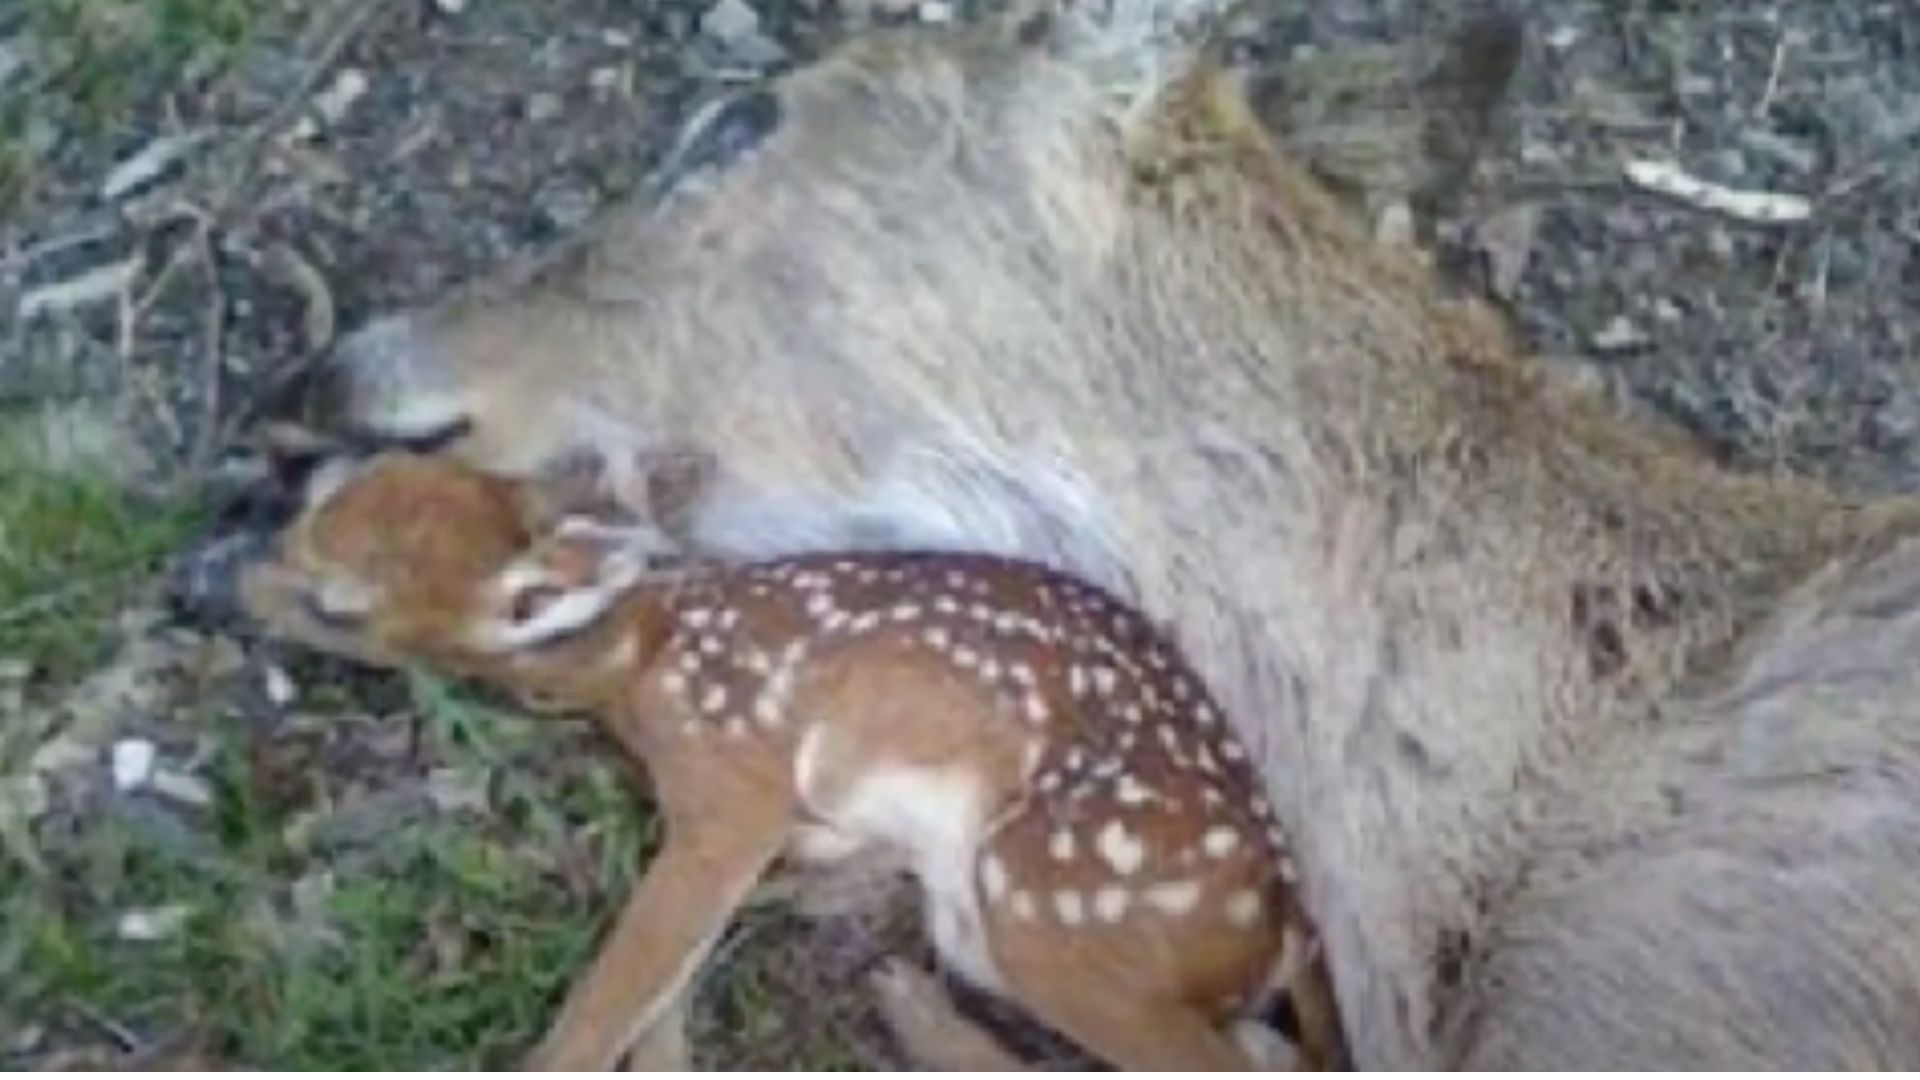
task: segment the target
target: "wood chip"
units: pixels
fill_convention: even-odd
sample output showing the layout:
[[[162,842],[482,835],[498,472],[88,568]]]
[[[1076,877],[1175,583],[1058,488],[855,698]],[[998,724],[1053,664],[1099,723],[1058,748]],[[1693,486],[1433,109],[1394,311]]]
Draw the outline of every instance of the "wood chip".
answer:
[[[23,294],[17,306],[17,317],[23,321],[45,314],[59,314],[114,299],[128,293],[144,269],[144,261],[136,254],[123,260],[92,268],[72,278],[38,287]]]
[[[149,184],[186,157],[207,138],[207,133],[197,132],[158,138],[146,144],[142,149],[115,165],[101,184],[100,197],[109,202],[118,200]]]
[[[1803,221],[1811,216],[1812,207],[1809,199],[1796,195],[1735,189],[1693,176],[1673,162],[1642,159],[1628,162],[1625,168],[1626,179],[1640,188],[1707,211],[1745,222],[1764,224],[1787,224]]]

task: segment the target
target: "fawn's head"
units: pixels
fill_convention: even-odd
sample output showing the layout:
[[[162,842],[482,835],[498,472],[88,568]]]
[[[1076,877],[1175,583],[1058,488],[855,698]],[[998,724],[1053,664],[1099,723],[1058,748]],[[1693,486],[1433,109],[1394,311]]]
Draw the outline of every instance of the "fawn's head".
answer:
[[[178,592],[184,603],[200,612],[238,615],[279,636],[331,653],[382,666],[421,662],[531,690],[538,679],[529,651],[552,646],[588,631],[628,594],[646,569],[646,552],[634,539],[648,534],[600,496],[593,472],[576,462],[524,480],[488,474],[453,459],[396,447],[353,453],[305,442],[291,445],[270,446],[271,476],[245,498],[212,540],[187,560]]]

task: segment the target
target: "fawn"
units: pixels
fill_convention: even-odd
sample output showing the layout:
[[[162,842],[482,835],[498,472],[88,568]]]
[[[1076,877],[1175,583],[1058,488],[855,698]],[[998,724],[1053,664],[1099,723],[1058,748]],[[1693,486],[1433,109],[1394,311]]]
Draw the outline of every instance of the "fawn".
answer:
[[[1295,872],[1286,842],[1243,749],[1195,674],[1144,618],[1091,586],[1030,564],[963,554],[820,554],[746,566],[648,570],[644,527],[626,528],[555,499],[537,483],[499,479],[445,459],[392,452],[328,472],[276,541],[241,573],[245,611],[291,638],[376,663],[423,662],[480,679],[549,706],[591,711],[652,776],[667,839],[531,1063],[542,1068],[605,1069],[636,1044],[672,1045],[679,1001],[709,948],[777,856],[836,860],[876,846],[902,854],[924,893],[928,931],[940,957],[972,983],[1007,995],[1095,1055],[1129,1069],[1240,1069],[1275,1065],[1261,1027],[1227,1028],[1287,992],[1300,1022],[1300,1063],[1326,1067],[1339,1051],[1338,1025],[1311,921],[1291,891]],[[908,1048],[938,1057],[936,1038],[982,1060],[935,1025]]]
[[[1919,938],[1920,802],[1919,767],[1913,567],[1888,554],[1920,518],[1910,502],[1864,506],[1811,482],[1740,475],[1525,356],[1487,306],[1452,297],[1402,251],[1386,249],[1256,117],[1238,83],[1180,33],[1231,0],[1058,0],[1039,18],[867,37],[699,119],[685,142],[691,155],[749,147],[699,182],[623,207],[535,272],[363,327],[327,361],[313,404],[350,426],[415,435],[466,426],[444,452],[492,471],[523,472],[580,442],[613,454],[690,443],[717,459],[716,480],[686,516],[693,554],[753,559],[840,548],[943,548],[1031,558],[1100,584],[1168,623],[1240,732],[1283,821],[1340,997],[1342,1024],[1358,1065],[1385,1068],[1711,1068],[1920,1066],[1920,950],[1888,947]],[[1455,36],[1463,94],[1435,84],[1397,112],[1497,103],[1521,50],[1518,25],[1490,15]],[[1883,600],[1854,611],[1841,598],[1876,581]],[[1438,126],[1413,148],[1463,145]]]

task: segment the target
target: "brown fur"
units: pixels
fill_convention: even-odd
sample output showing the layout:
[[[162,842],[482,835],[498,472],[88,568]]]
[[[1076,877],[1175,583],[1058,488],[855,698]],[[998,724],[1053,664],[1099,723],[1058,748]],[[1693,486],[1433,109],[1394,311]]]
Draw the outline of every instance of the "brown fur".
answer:
[[[1915,787],[1920,554],[1891,544],[1916,516],[1906,504],[1859,508],[1809,484],[1729,475],[1520,357],[1491,317],[1443,300],[1426,273],[1383,251],[1258,128],[1232,81],[1202,65],[1161,64],[1117,96],[1102,64],[995,29],[865,41],[779,85],[782,123],[752,155],[700,189],[621,213],[523,287],[385,321],[350,342],[338,365],[354,420],[407,429],[468,416],[476,432],[458,451],[486,465],[522,470],[582,439],[618,453],[673,443],[707,447],[720,465],[715,489],[690,520],[694,540],[719,555],[936,544],[1037,557],[1111,585],[1167,619],[1257,749],[1275,745],[1265,777],[1283,816],[1299,822],[1308,901],[1323,927],[1358,1060],[1366,1066],[1920,1067],[1920,809]]]

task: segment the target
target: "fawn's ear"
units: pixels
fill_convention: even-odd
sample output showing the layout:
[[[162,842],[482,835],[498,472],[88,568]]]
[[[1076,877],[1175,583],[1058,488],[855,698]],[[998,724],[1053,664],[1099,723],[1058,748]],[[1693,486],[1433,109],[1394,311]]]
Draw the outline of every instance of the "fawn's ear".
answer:
[[[585,630],[612,610],[646,574],[655,546],[647,526],[612,526],[590,517],[572,516],[562,518],[522,556],[502,570],[493,583],[496,603],[488,609],[494,613],[475,629],[475,644],[484,651],[505,652],[550,644]]]

